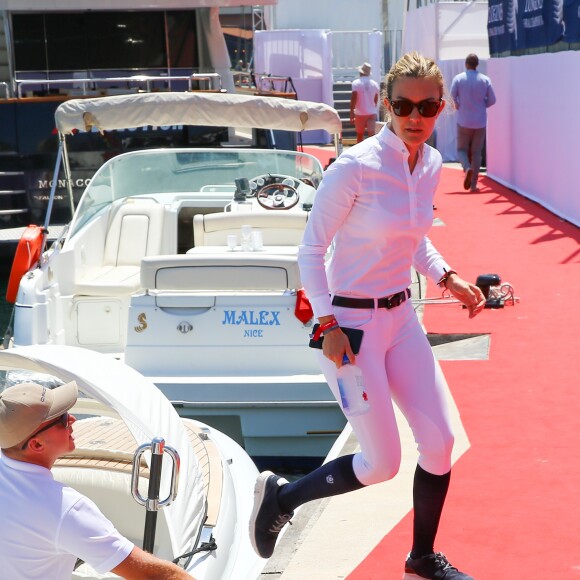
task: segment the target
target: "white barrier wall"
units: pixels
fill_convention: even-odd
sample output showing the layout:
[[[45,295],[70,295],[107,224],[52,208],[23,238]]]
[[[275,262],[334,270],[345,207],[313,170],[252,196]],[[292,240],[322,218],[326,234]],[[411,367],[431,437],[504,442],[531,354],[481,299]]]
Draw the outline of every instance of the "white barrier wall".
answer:
[[[357,0],[356,4],[349,0],[277,0],[276,5],[266,9],[269,29],[328,29],[333,31],[346,30],[369,30],[382,28],[382,0]],[[254,4],[265,4],[259,1]]]
[[[488,110],[487,151],[487,172],[488,176],[540,204],[566,220],[580,227],[580,181],[579,176],[580,158],[579,154],[580,122],[579,102],[580,88],[580,51],[567,51],[557,53],[490,59],[487,63],[487,70],[492,81],[498,102]]]
[[[256,74],[268,74],[276,76],[291,77],[299,100],[325,103],[333,106],[332,82],[332,62],[331,33],[326,30],[273,30],[269,31],[256,31],[254,39],[254,70]],[[302,136],[304,143],[329,143],[333,138],[325,131],[305,131]]]
[[[463,59],[471,52],[478,54],[480,60],[489,58],[489,50],[487,32],[487,24],[488,6],[487,1],[469,2],[437,2],[418,8],[408,10],[405,15],[405,21],[402,48],[403,53],[415,50],[438,61]]]
[[[489,57],[487,30],[487,18],[488,6],[487,1],[439,2],[406,11],[402,48],[403,53],[415,50],[436,60],[442,71],[448,91],[455,75],[465,70],[465,57],[472,52],[476,53],[480,59],[479,71],[486,75],[486,61]],[[437,149],[441,152],[444,161],[456,161],[456,116],[451,97],[447,95],[448,106],[437,122],[435,140]]]

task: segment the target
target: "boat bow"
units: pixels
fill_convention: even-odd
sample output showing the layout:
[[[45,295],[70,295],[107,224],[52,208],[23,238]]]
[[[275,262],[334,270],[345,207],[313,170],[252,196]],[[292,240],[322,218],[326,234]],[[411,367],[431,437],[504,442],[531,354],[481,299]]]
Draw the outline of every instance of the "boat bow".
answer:
[[[118,361],[87,349],[67,346],[43,345],[21,347],[0,351],[0,370],[26,370],[53,375],[66,382],[74,380],[82,393],[101,402],[116,411],[126,423],[138,445],[149,442],[156,436],[163,436],[167,445],[177,449],[181,459],[179,492],[174,502],[165,508],[168,527],[175,557],[190,550],[197,537],[205,516],[205,500],[203,476],[187,434],[177,412],[157,387],[138,372]],[[162,483],[165,489],[171,475],[169,470],[165,470],[162,476]]]

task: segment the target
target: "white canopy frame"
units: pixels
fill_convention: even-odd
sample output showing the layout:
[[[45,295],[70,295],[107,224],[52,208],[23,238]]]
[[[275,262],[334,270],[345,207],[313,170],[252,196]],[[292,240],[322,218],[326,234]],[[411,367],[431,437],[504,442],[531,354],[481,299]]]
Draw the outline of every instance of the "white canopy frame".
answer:
[[[55,119],[59,137],[59,155],[62,159],[70,202],[73,208],[72,179],[66,144],[66,136],[80,130],[89,131],[95,128],[101,131],[149,126],[192,125],[219,126],[242,128],[246,127],[292,131],[324,130],[334,135],[336,155],[340,154],[342,148],[341,143],[342,122],[336,110],[327,104],[274,97],[215,93],[199,93],[166,92],[133,94],[84,99],[72,99],[60,104],[55,113]],[[50,221],[50,210],[55,191],[51,191],[45,229]],[[58,165],[52,182],[57,183]]]
[[[98,98],[68,100],[56,109],[55,118],[58,131],[63,134],[72,134],[74,130],[90,130],[93,126],[102,131],[106,130],[135,128],[147,125],[162,126],[179,124],[238,127],[251,127],[295,131],[322,129],[336,135],[341,133],[343,126],[336,110],[326,104],[280,98],[214,93],[166,93],[133,94]]]

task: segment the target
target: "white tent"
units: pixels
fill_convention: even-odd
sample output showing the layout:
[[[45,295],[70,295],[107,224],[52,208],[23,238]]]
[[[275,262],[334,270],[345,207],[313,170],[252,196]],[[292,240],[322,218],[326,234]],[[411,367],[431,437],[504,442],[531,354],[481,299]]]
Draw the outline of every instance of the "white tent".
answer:
[[[486,74],[486,62],[489,57],[487,27],[488,1],[472,1],[470,2],[438,2],[419,8],[410,10],[406,13],[403,37],[403,53],[417,51],[436,60],[442,71],[448,90],[454,76],[465,69],[465,57],[470,53],[476,53],[480,60],[479,71]],[[456,121],[452,101],[449,95],[447,108],[437,121],[435,141],[436,147],[441,152],[444,161],[457,161],[456,148]]]
[[[576,148],[580,117],[574,113],[580,89],[579,75],[565,72],[578,70],[580,63],[580,52],[572,51],[489,59],[487,28],[488,2],[440,2],[407,12],[403,41],[404,51],[417,50],[436,59],[449,87],[455,74],[463,70],[465,57],[470,52],[477,53],[481,61],[478,70],[490,76],[498,102],[488,110],[487,141],[488,145],[487,168],[488,176],[540,204],[572,223],[580,226],[580,201],[576,165],[565,161]],[[445,161],[456,161],[456,125],[454,112],[450,109],[440,116],[436,127],[436,144]],[[544,94],[549,86],[550,94],[558,95],[559,104],[550,115],[542,114],[535,104],[534,96]]]
[[[405,16],[403,39],[403,53],[416,50],[439,61],[464,59],[467,54],[472,52],[478,54],[481,61],[489,58],[489,51],[487,29],[488,1],[470,1],[468,2],[438,2],[419,8],[409,10]]]

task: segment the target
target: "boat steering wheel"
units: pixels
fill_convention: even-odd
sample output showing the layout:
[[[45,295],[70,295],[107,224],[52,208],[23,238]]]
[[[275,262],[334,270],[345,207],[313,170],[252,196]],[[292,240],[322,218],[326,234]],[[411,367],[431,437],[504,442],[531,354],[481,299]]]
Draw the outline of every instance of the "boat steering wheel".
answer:
[[[282,183],[271,183],[261,188],[257,194],[256,199],[259,205],[265,209],[270,210],[287,210],[297,205],[300,198],[297,189],[290,185]]]

